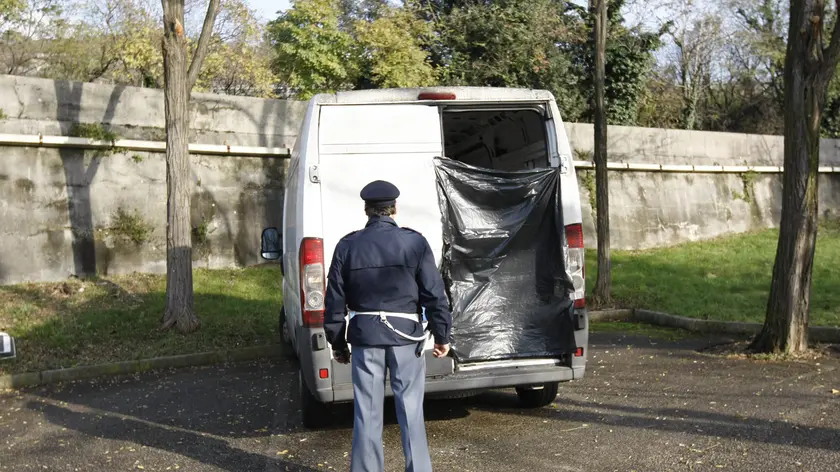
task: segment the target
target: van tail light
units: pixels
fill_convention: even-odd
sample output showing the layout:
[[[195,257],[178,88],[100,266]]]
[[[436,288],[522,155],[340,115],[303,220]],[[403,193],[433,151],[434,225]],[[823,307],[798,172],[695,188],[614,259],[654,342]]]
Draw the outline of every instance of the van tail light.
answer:
[[[418,100],[456,100],[456,95],[453,93],[445,93],[427,92],[419,93]]]
[[[584,243],[582,229],[582,224],[573,224],[565,227],[567,241],[570,248],[584,249]]]
[[[307,328],[323,327],[324,317],[325,285],[325,272],[324,261],[323,240],[319,238],[304,238],[301,244],[300,253],[301,297],[301,306],[303,317],[303,326]]]
[[[585,275],[584,252],[584,241],[582,229],[582,224],[574,224],[565,226],[566,238],[569,249],[569,271],[572,277],[575,290],[574,299],[574,306],[577,310],[585,308]]]

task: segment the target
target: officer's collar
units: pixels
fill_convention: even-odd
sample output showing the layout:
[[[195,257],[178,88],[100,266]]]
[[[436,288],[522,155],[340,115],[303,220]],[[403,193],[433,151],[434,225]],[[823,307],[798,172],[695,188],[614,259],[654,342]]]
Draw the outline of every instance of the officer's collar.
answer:
[[[395,226],[398,226],[394,219],[390,217],[386,216],[373,216],[369,218],[366,227],[381,222],[391,224]]]

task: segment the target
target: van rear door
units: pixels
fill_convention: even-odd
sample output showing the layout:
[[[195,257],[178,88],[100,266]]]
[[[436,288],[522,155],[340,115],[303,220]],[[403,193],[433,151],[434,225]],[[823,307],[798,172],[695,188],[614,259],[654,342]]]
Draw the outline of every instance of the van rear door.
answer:
[[[323,225],[324,255],[326,261],[330,261],[336,244],[346,234],[363,228],[367,221],[359,193],[366,184],[375,180],[384,180],[394,183],[400,190],[398,224],[421,232],[428,241],[434,253],[436,263],[440,264],[442,245],[442,221],[438,201],[433,159],[442,155],[443,147],[439,107],[420,104],[379,104],[375,105],[326,105],[321,107],[319,133],[319,162],[317,172],[320,182]],[[430,349],[434,344],[430,341],[425,348]]]

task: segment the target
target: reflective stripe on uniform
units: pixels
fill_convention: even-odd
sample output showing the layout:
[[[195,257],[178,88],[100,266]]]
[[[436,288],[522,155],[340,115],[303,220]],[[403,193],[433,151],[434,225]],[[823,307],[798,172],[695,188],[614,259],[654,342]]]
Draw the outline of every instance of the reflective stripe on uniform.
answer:
[[[349,318],[351,319],[357,315],[377,316],[383,324],[390,329],[396,334],[403,338],[417,342],[425,341],[427,338],[424,325],[424,336],[411,336],[395,328],[387,319],[387,317],[400,318],[411,320],[423,325],[419,319],[420,315],[416,314],[396,313],[380,311],[374,312],[363,312],[349,311]]]

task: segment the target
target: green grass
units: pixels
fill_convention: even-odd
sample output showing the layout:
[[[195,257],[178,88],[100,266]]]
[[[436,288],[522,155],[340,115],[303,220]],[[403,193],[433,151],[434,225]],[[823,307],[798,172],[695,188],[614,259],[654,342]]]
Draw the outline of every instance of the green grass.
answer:
[[[644,323],[634,322],[592,322],[590,325],[590,332],[620,332],[626,334],[641,335],[656,339],[661,339],[671,341],[676,341],[696,336],[698,335],[685,330],[666,327],[656,326]]]
[[[0,373],[33,371],[99,363],[267,344],[277,341],[277,319],[282,302],[280,273],[276,264],[243,269],[221,270],[196,270],[194,278],[196,311],[203,325],[198,332],[188,336],[158,330],[164,308],[165,280],[161,275],[137,274],[86,281],[72,280],[60,283],[28,284],[0,287],[0,331],[6,331],[16,337],[19,358],[0,363]],[[635,252],[613,251],[613,295],[616,306],[651,309],[695,318],[763,322],[778,232],[771,230],[663,249]],[[840,224],[821,228],[816,252],[812,292],[812,325],[840,325]],[[614,331],[633,332],[666,339],[679,339],[688,333],[636,323],[592,323],[593,331]],[[587,253],[588,290],[592,290],[596,272],[594,250]]]
[[[165,280],[163,276],[139,274],[86,281],[72,280],[60,283],[28,284],[0,287],[0,331],[7,331],[16,338],[18,359],[0,363],[0,373],[26,372],[100,363],[268,344],[277,341],[277,320],[282,301],[280,272],[276,265],[228,270],[194,270],[195,310],[202,323],[200,331],[188,336],[158,330],[165,303]]]
[[[690,317],[717,320],[763,322],[775,256],[778,230],[767,230],[696,243],[689,243],[670,248],[645,251],[612,251],[612,293],[614,305],[626,308],[642,308]],[[818,238],[813,273],[811,308],[811,325],[840,325],[840,224],[835,222],[821,226]],[[587,252],[587,291],[591,294],[597,274],[597,259],[595,250]]]

